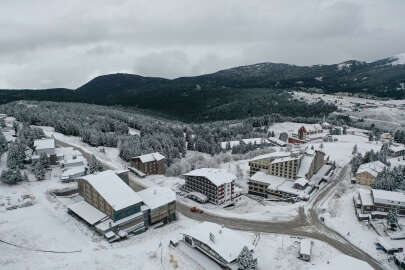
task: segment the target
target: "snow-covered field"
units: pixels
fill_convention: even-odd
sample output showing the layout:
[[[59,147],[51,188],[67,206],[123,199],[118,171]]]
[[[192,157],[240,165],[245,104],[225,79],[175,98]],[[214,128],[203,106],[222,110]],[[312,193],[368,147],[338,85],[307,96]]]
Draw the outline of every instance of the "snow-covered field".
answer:
[[[393,105],[401,105],[405,104],[405,100],[390,100],[386,101],[369,99],[364,98],[344,96],[298,92],[294,92],[295,96],[303,99],[309,102],[315,102],[321,99],[327,102],[335,104],[339,109],[343,111],[343,114],[348,115],[356,119],[362,118],[366,123],[370,125],[374,123],[377,127],[390,130],[405,127],[405,110],[391,107]],[[363,103],[361,104],[371,103],[377,105],[377,108],[366,108],[359,111],[353,111],[354,105],[356,103]]]
[[[339,140],[336,142],[323,142],[323,150],[328,157],[332,160],[336,161],[336,164],[342,166],[350,161],[352,157],[352,153],[354,145],[357,145],[358,149],[358,152],[363,154],[366,152],[371,150],[378,151],[381,149],[382,143],[377,141],[369,142],[367,136],[353,135],[333,135]],[[319,149],[321,142],[317,142],[308,145],[313,145]]]

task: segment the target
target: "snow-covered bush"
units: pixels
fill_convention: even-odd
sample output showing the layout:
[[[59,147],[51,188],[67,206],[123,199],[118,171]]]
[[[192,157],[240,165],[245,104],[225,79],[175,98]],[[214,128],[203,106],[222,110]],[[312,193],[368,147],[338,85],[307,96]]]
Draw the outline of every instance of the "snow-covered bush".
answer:
[[[1,172],[0,181],[6,184],[13,185],[25,180],[26,180],[24,176],[21,174],[20,170],[4,170]]]

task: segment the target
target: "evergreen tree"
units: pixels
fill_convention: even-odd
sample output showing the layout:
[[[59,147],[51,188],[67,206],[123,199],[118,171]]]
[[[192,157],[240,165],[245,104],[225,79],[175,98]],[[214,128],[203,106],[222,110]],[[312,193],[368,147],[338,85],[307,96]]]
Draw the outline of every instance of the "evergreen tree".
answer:
[[[244,270],[255,270],[257,266],[257,258],[254,258],[253,255],[253,251],[250,251],[245,245],[242,250],[237,259],[237,261],[240,267],[239,268],[239,269]]]
[[[8,150],[8,143],[3,133],[1,131],[0,133],[0,156]]]
[[[39,161],[38,161],[44,169],[48,168],[50,164],[49,159],[46,153],[41,153],[39,159]]]
[[[386,218],[387,224],[390,230],[396,230],[398,226],[399,217],[398,213],[398,209],[395,207],[394,207],[389,210],[389,211]]]
[[[33,165],[33,168],[32,168],[34,175],[35,176],[37,180],[43,180],[45,177],[46,170],[44,166],[40,161],[36,161]]]
[[[17,141],[18,142],[11,143],[9,147],[7,158],[7,164],[8,168],[13,169],[23,168],[24,166],[24,161],[26,157],[25,154],[25,145]]]
[[[358,148],[357,144],[355,144],[352,151],[352,155],[356,155],[358,152]]]
[[[288,133],[284,132],[282,132],[281,134],[280,132],[279,139],[285,142],[288,140]]]
[[[92,155],[89,161],[88,165],[89,169],[89,173],[92,174],[103,170],[103,167],[99,160],[93,155]]]

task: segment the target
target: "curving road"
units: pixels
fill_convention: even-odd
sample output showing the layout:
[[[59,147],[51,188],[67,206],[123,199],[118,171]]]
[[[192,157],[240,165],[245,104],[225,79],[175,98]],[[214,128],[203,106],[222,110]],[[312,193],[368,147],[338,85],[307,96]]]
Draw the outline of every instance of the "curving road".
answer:
[[[304,208],[300,208],[297,215],[294,219],[287,221],[263,221],[242,219],[217,215],[205,212],[201,214],[190,212],[190,206],[181,201],[177,200],[177,211],[181,213],[185,216],[200,221],[207,221],[223,225],[232,229],[254,232],[273,233],[300,236],[313,238],[327,243],[343,253],[366,262],[375,269],[382,270],[386,269],[380,263],[368,254],[349,242],[345,237],[334,230],[326,226],[320,219],[318,215],[318,210],[322,202],[329,194],[333,193],[334,189],[338,183],[344,179],[347,173],[348,165],[341,169],[339,173],[329,185],[320,191],[313,199],[307,215]],[[146,187],[137,181],[137,177],[130,173],[131,187],[138,192]],[[88,159],[90,155],[81,149],[62,141],[56,140],[57,144],[61,146],[70,146],[75,148],[81,152]],[[113,169],[109,164],[103,163],[105,169]]]

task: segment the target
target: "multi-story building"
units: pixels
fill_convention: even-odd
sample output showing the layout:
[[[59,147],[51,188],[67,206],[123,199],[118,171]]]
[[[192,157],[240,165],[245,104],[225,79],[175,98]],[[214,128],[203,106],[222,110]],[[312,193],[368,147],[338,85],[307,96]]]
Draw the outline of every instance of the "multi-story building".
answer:
[[[379,161],[373,161],[375,162],[371,162],[363,164],[357,170],[355,178],[356,178],[356,183],[364,185],[369,185],[373,184],[376,180],[378,175],[379,174],[385,169],[386,165]]]
[[[273,160],[270,164],[268,169],[268,173],[271,175],[278,176],[284,178],[292,179],[296,179],[297,174],[300,162],[301,162],[301,157],[297,155],[291,155],[293,156],[284,157]]]
[[[324,164],[324,153],[321,151],[308,150],[304,153],[279,152],[287,156],[273,157],[281,154],[273,153],[268,155],[260,156],[254,159],[249,162],[251,175],[248,183],[249,189],[249,193],[267,198],[269,194],[286,198],[293,197],[299,197],[303,199],[308,199],[308,194],[317,183],[313,184],[309,180],[321,169]]]
[[[151,153],[131,158],[131,166],[142,173],[146,175],[160,174],[164,174],[165,173],[166,165],[166,159],[164,156],[157,152],[153,153]]]
[[[121,172],[116,172],[109,170],[94,174],[80,177],[78,181],[78,192],[84,199],[68,207],[69,213],[75,214],[90,225],[94,227],[96,231],[103,235],[110,241],[125,237],[127,233],[139,233],[145,231],[149,226],[158,222],[166,223],[175,219],[176,197],[173,191],[167,188],[151,187],[138,193],[131,189],[127,184],[126,174]]]
[[[254,158],[249,161],[250,172],[250,176],[259,171],[265,170],[267,171],[268,170],[271,163],[273,160],[285,157],[289,157],[291,153],[289,152],[274,152],[272,153],[258,156]]]
[[[199,192],[207,196],[209,201],[215,204],[224,206],[229,205],[233,203],[235,198],[235,192],[234,192],[236,176],[230,173],[223,169],[205,168],[189,171],[188,173],[184,174],[185,180],[185,184],[183,188],[188,191],[194,191]]]

